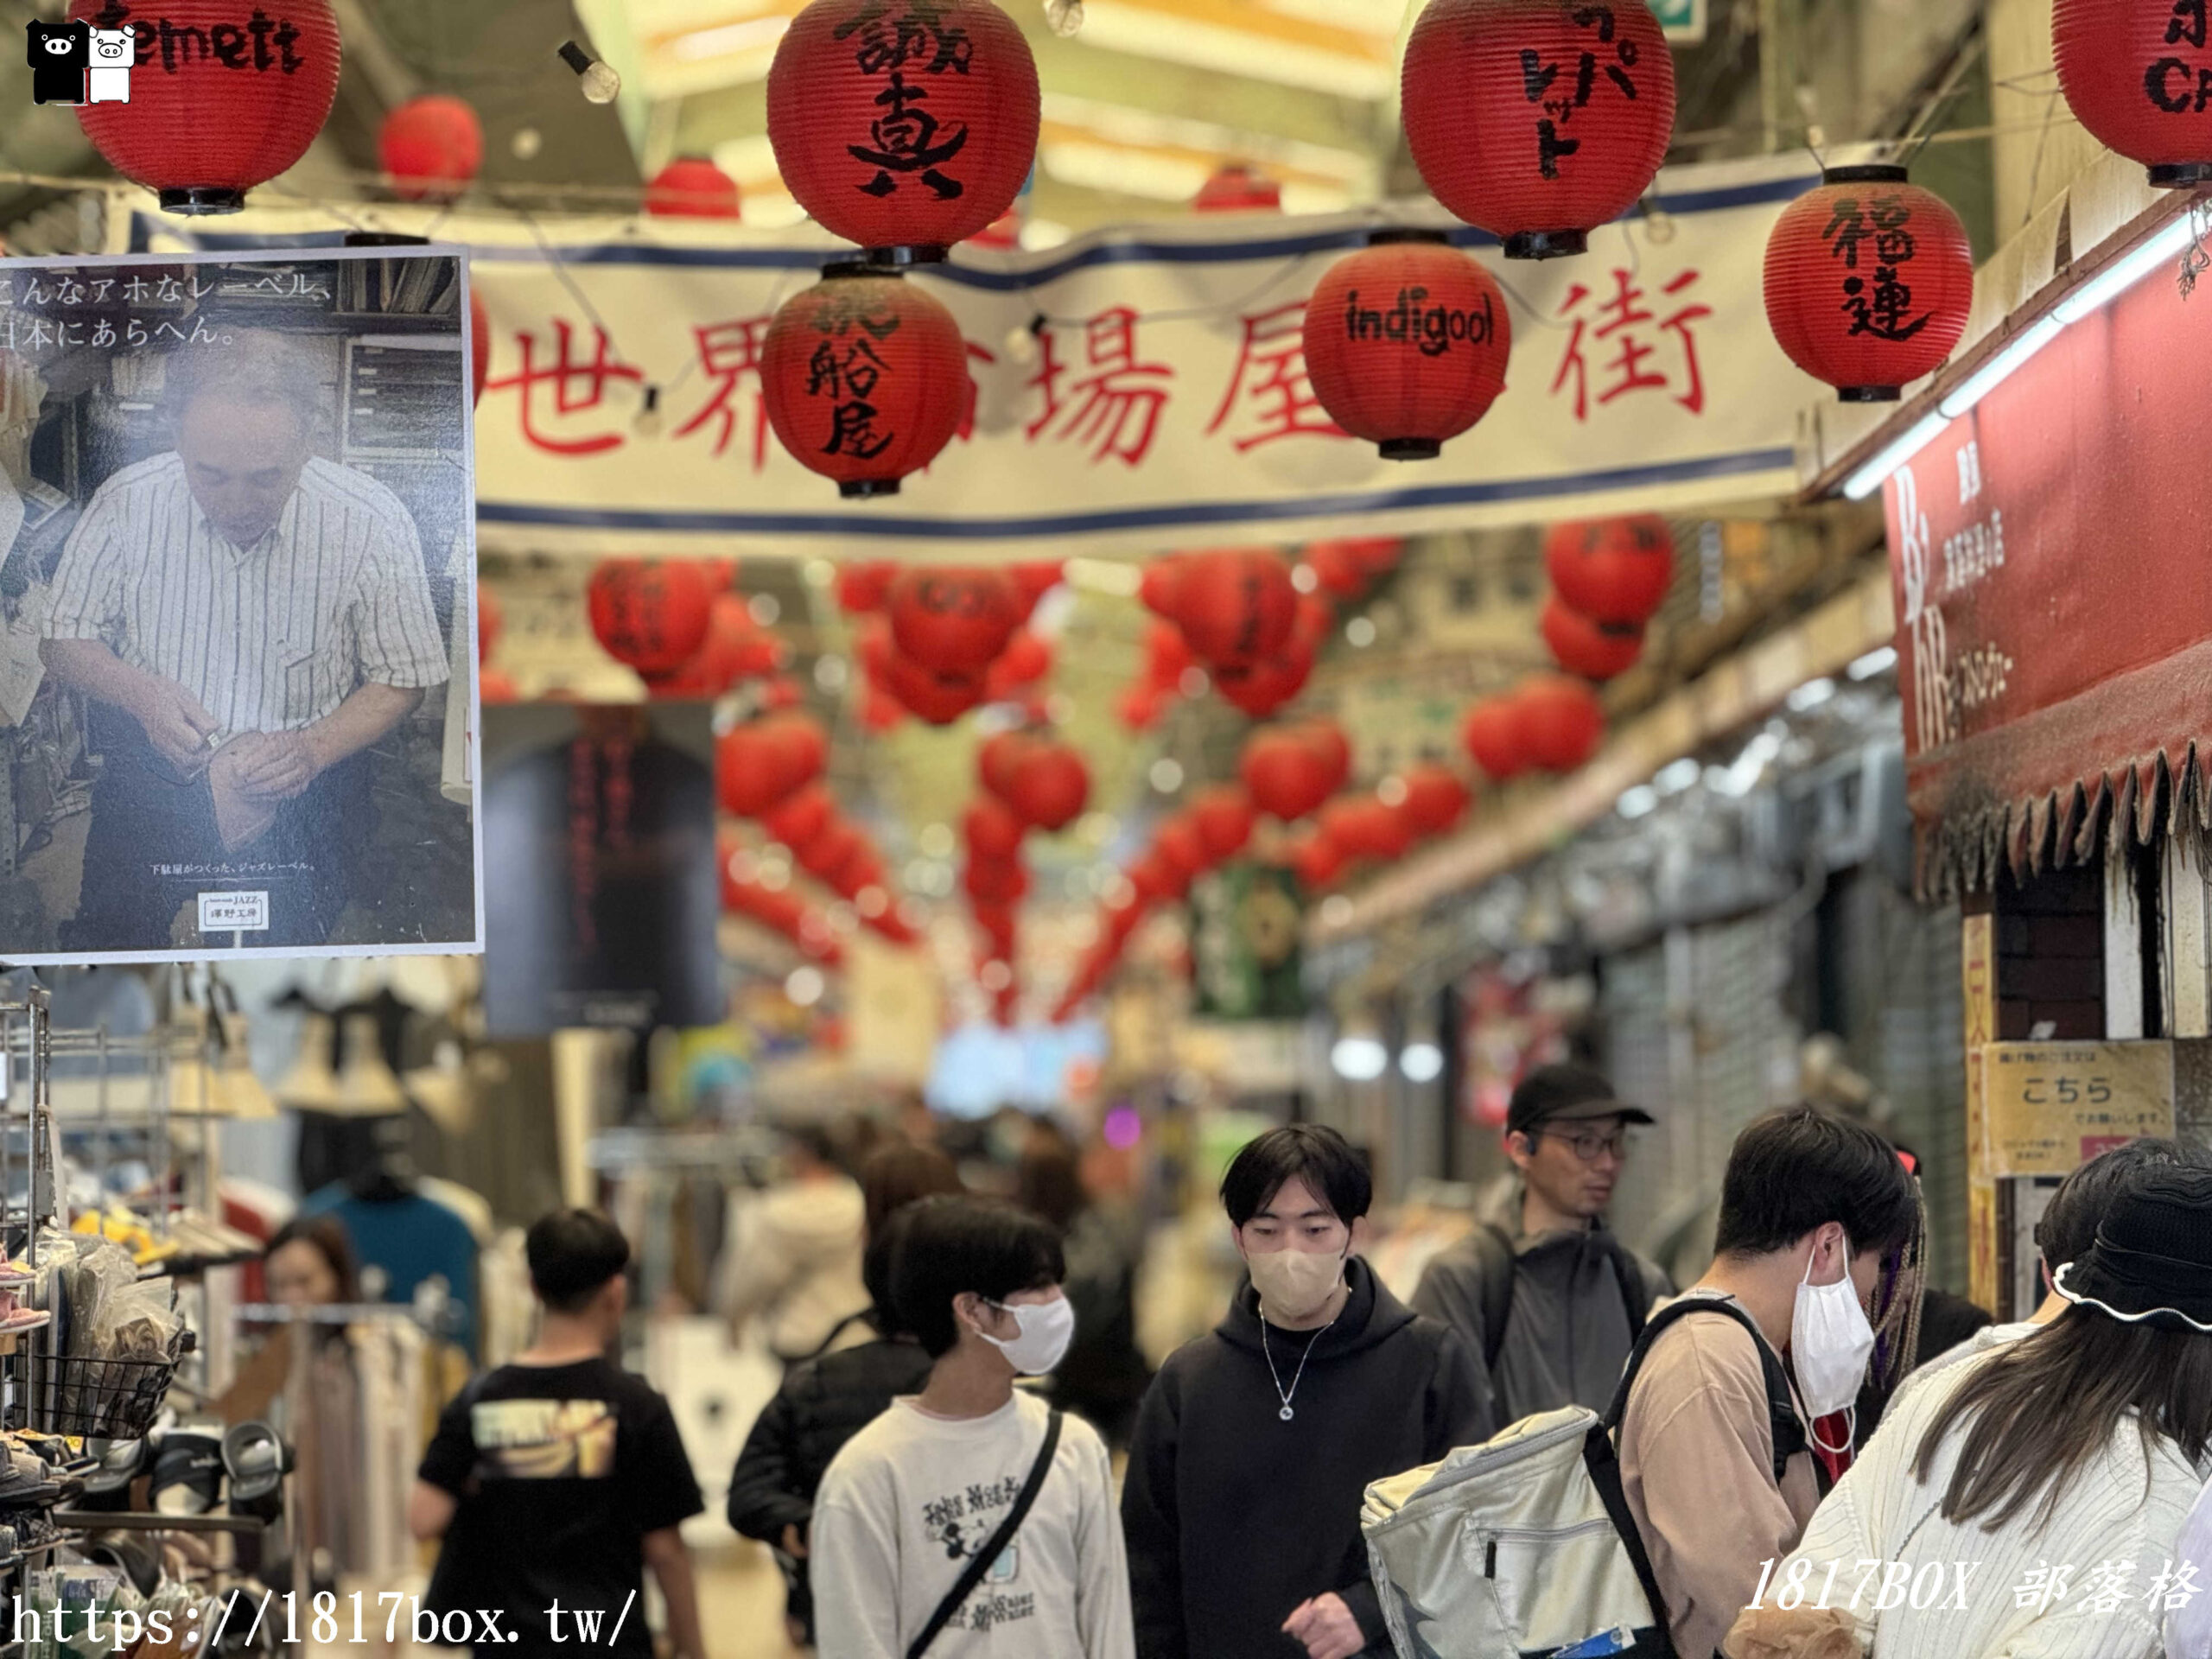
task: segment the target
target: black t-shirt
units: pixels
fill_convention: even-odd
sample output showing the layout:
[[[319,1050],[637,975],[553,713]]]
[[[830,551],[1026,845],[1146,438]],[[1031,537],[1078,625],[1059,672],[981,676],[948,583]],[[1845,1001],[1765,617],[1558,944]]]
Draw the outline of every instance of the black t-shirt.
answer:
[[[582,1646],[645,1659],[652,1652],[642,1599],[643,1538],[702,1511],[702,1496],[666,1401],[645,1382],[602,1358],[556,1366],[506,1365],[487,1374],[447,1408],[419,1471],[421,1479],[455,1495],[459,1503],[445,1537],[432,1599],[441,1612],[498,1609],[505,1656],[574,1652]]]

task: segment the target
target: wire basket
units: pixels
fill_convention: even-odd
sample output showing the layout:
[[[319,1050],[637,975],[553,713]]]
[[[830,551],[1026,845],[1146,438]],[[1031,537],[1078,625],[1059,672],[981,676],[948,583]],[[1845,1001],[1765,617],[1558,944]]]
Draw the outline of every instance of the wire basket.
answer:
[[[143,1438],[158,1416],[174,1378],[177,1362],[171,1358],[147,1359],[60,1357],[48,1360],[29,1400],[29,1415],[35,1426],[48,1433],[112,1440]]]

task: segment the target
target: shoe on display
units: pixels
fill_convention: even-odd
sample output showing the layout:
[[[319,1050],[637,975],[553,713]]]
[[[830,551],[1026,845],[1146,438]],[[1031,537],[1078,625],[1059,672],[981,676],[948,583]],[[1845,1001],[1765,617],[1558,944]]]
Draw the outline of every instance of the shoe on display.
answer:
[[[156,1511],[170,1515],[203,1515],[214,1509],[220,1494],[224,1471],[221,1439],[216,1433],[197,1428],[175,1430],[165,1436],[153,1460],[149,1498]]]
[[[294,1466],[290,1450],[265,1422],[250,1421],[232,1427],[223,1440],[223,1459],[230,1481],[230,1508],[234,1514],[252,1515],[266,1522],[275,1520],[281,1510],[283,1478]]]

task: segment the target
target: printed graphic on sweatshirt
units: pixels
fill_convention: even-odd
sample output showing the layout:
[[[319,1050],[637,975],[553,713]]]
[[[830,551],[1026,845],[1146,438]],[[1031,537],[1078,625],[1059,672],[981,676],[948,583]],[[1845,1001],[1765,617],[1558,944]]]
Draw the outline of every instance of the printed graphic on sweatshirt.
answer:
[[[1010,1475],[991,1481],[970,1484],[963,1491],[944,1495],[921,1506],[925,1534],[950,1562],[965,1563],[988,1543],[1005,1512],[1019,1497],[1023,1481]],[[1035,1593],[1014,1589],[1020,1580],[1020,1541],[1018,1533],[993,1562],[982,1581],[947,1625],[949,1629],[984,1631],[1036,1617]]]
[[[614,1472],[618,1421],[609,1402],[601,1400],[513,1399],[475,1403],[471,1411],[471,1430],[483,1476],[513,1479],[606,1478]]]

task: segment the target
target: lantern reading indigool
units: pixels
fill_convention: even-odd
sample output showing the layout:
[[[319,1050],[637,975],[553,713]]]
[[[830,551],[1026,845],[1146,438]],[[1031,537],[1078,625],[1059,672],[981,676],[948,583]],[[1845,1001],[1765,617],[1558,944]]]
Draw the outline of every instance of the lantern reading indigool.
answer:
[[[1303,327],[1304,353],[1315,395],[1339,427],[1376,445],[1386,460],[1434,459],[1444,442],[1469,429],[1484,415],[1503,388],[1512,334],[1504,298],[1495,280],[1472,257],[1451,248],[1439,232],[1381,232],[1367,247],[1338,261],[1324,274],[1307,302]]]

